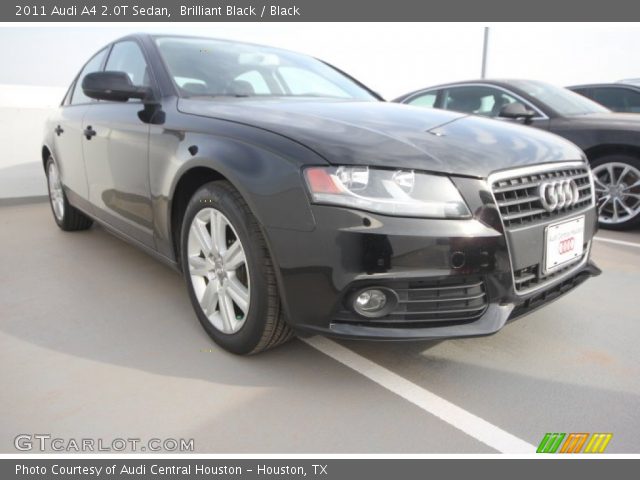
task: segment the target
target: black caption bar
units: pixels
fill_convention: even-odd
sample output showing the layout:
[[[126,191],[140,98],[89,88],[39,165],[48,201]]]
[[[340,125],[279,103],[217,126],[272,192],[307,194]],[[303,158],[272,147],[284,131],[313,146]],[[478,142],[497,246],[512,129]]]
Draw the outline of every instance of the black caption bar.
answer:
[[[610,0],[603,2],[588,0],[577,2],[550,0],[539,0],[529,2],[509,0],[449,0],[445,2],[406,0],[379,1],[367,0],[13,0],[3,0],[0,4],[0,22],[146,22],[259,21],[478,21],[486,22],[501,21],[632,21],[640,18],[640,4],[626,0]]]
[[[350,479],[364,478],[368,480],[443,478],[503,478],[533,479],[550,478],[573,478],[577,476],[582,480],[609,478],[635,478],[640,463],[639,459],[589,459],[585,460],[541,459],[502,460],[497,458],[487,459],[327,459],[256,460],[246,459],[159,459],[54,459],[32,460],[24,459],[0,459],[0,476],[3,480],[14,479],[35,479],[76,478],[117,480],[126,478],[209,479],[218,475],[222,478],[253,479],[264,478]]]

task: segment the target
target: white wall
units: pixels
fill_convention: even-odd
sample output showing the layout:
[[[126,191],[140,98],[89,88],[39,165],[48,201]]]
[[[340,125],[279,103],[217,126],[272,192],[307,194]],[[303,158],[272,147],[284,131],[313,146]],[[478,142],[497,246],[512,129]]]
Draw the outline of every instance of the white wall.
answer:
[[[66,89],[59,87],[19,86],[13,85],[0,85],[0,143],[3,147],[0,157],[0,168],[18,164],[36,161],[40,158],[41,145],[40,141],[42,137],[44,121],[51,112],[59,103]]]
[[[49,110],[58,104],[68,84],[89,56],[111,40],[135,31],[192,34],[249,41],[287,48],[317,56],[345,70],[389,99],[411,90],[448,81],[476,78],[480,76],[483,24],[444,24],[410,23],[392,24],[348,23],[328,24],[213,23],[209,24],[153,24],[141,26],[121,26],[103,25],[60,27],[39,26],[33,27],[0,27],[0,143],[3,147],[0,168],[37,161],[39,157],[42,123]],[[545,80],[562,85],[598,81],[613,81],[627,77],[640,77],[634,46],[640,44],[640,25],[506,24],[491,25],[488,68],[488,77],[515,77]]]

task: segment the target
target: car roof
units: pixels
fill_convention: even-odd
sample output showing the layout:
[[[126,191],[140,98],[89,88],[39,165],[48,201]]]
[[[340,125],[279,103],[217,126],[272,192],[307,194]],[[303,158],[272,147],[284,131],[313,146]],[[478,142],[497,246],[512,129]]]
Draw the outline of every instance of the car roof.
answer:
[[[458,81],[435,85],[426,87],[404,94],[392,101],[397,102],[401,102],[412,96],[426,91],[450,87],[480,84],[500,87],[513,90],[517,93],[522,95],[524,92],[512,83],[518,81],[526,81],[526,79],[476,79],[472,80]]]
[[[567,86],[566,88],[570,89],[585,88],[604,88],[602,87],[611,88],[620,88],[636,90],[640,90],[640,86],[626,83],[615,83],[600,83],[586,84]]]
[[[483,84],[501,86],[513,88],[514,87],[513,82],[519,81],[525,79],[472,79],[470,80],[458,81],[441,84],[423,88],[416,91],[428,90],[438,88],[444,88],[444,87],[473,84]]]
[[[434,90],[440,88],[452,87],[476,84],[490,85],[519,90],[519,88],[513,83],[520,81],[534,81],[530,79],[510,78],[480,78],[482,79],[468,80],[460,80],[453,82],[443,83],[436,85],[432,85],[428,87],[421,88],[405,94],[398,98],[405,98],[418,93],[423,92],[426,90]]]

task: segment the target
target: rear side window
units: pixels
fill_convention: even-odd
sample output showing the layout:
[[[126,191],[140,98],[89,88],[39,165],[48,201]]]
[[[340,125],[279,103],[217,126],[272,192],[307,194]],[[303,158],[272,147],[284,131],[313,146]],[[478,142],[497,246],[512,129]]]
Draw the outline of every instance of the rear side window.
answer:
[[[83,79],[87,74],[99,71],[107,52],[107,48],[105,48],[92,57],[82,70],[76,81],[70,103],[72,105],[88,103],[94,101],[85,95],[84,94],[81,87]]]

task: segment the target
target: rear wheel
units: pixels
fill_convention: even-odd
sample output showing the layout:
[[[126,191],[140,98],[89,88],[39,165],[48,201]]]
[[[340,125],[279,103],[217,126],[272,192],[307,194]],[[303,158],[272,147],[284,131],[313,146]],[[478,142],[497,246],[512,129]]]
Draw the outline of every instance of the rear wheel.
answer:
[[[90,228],[93,222],[91,219],[75,208],[69,203],[63,188],[57,166],[54,160],[50,157],[47,161],[46,168],[47,181],[50,204],[55,222],[62,230],[71,231],[84,230]]]
[[[194,195],[187,206],[183,221],[180,244],[182,265],[190,298],[201,324],[214,341],[227,350],[237,354],[252,354],[277,346],[294,336],[282,315],[273,266],[264,238],[255,218],[241,196],[228,182],[216,181],[203,186]]]
[[[611,155],[596,159],[591,164],[594,176],[599,218],[599,225],[604,228],[620,230],[628,229],[640,224],[640,160],[635,158],[622,155]]]

